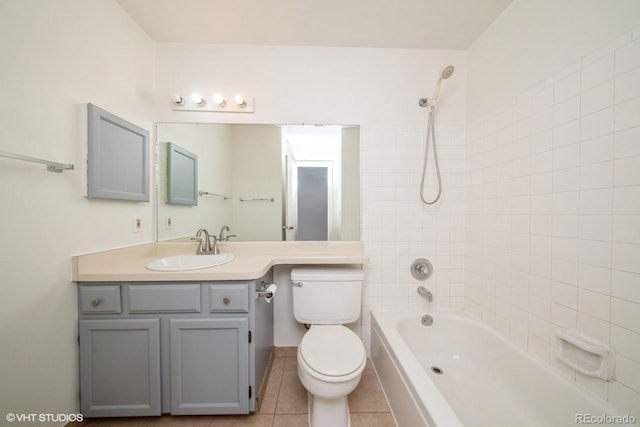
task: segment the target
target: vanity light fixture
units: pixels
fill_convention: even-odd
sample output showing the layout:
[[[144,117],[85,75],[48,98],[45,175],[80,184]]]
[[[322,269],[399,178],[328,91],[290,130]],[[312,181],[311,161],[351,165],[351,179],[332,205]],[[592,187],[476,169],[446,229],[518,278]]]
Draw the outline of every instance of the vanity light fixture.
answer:
[[[201,95],[197,93],[193,93],[191,96],[191,100],[196,104],[202,107],[206,105],[206,101],[204,99]]]
[[[213,98],[215,103],[220,107],[225,107],[227,103],[226,102],[223,96],[219,94],[214,94]]]
[[[207,97],[203,97],[200,93],[195,92],[189,97],[185,97],[181,94],[177,93],[171,97],[174,112],[175,111],[208,112],[250,113],[254,113],[254,102],[253,98],[246,98],[241,95],[235,95],[233,98],[227,97],[220,93],[216,93]],[[227,102],[227,99],[233,99],[233,102]]]
[[[237,106],[241,108],[245,108],[247,104],[246,103],[243,96],[239,95],[236,95],[234,99]]]

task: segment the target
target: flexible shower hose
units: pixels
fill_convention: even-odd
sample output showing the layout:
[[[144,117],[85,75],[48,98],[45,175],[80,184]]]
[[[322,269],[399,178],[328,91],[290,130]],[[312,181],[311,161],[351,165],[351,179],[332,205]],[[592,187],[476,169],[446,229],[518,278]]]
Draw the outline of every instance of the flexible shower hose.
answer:
[[[439,199],[442,193],[442,188],[441,175],[440,173],[436,147],[435,126],[435,107],[433,106],[429,108],[429,114],[425,146],[425,151],[422,174],[420,188],[420,197],[423,203],[429,205],[435,204]],[[431,201],[427,201],[424,196],[424,183],[426,174],[428,155],[429,143],[431,139],[432,142],[434,159],[437,177],[438,187],[438,192],[435,198]]]

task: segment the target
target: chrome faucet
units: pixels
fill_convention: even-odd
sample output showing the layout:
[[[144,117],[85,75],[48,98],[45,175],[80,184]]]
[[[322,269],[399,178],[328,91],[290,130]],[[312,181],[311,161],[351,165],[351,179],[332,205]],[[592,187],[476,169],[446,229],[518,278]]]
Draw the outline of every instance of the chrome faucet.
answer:
[[[428,300],[426,301],[432,302],[433,300],[433,296],[431,292],[423,286],[419,286],[417,290],[418,293],[423,296]]]
[[[198,240],[199,242],[198,248],[196,253],[197,255],[210,254],[219,254],[219,250],[217,244],[217,239],[215,236],[211,236],[206,229],[202,228],[197,231],[196,236],[193,240]],[[211,239],[213,239],[213,244],[211,243]]]
[[[227,232],[231,231],[230,230],[229,226],[225,225],[221,228],[219,236],[217,240],[221,242],[228,242],[231,237],[235,237],[237,236],[233,234],[225,236],[225,231]]]

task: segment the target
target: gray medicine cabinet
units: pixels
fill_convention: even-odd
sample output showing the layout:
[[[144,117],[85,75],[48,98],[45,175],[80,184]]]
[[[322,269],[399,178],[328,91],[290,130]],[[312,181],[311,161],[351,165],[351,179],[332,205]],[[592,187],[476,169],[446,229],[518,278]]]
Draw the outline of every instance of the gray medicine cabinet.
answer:
[[[87,109],[88,158],[87,173],[87,194],[89,198],[111,199],[149,202],[149,191],[150,151],[149,132],[109,112],[89,103]]]

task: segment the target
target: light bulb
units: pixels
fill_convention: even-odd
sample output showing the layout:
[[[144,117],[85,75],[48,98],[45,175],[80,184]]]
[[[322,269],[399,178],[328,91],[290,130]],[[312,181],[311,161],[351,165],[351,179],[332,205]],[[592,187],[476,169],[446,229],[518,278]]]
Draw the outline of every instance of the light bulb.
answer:
[[[184,98],[180,95],[179,94],[175,94],[172,98],[173,102],[177,105],[179,105],[181,106],[185,104],[185,102]]]
[[[226,101],[225,101],[223,96],[219,94],[214,94],[214,96],[213,98],[215,103],[222,107],[226,106]]]
[[[196,93],[193,93],[191,96],[192,101],[196,104],[201,105],[199,106],[203,106],[207,103],[205,101],[200,94]]]
[[[244,108],[246,105],[246,103],[244,99],[241,95],[236,95],[234,99],[236,104],[241,108]]]

